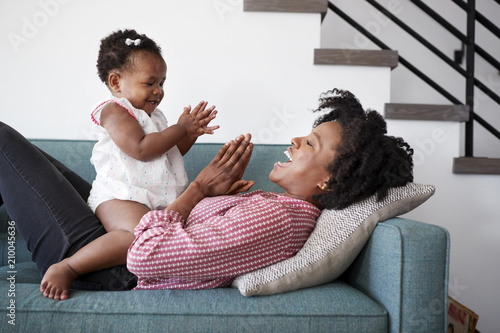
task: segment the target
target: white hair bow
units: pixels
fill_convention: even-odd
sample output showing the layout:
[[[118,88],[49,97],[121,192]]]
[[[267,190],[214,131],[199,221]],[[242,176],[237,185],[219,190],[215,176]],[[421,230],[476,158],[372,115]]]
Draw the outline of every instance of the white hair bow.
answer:
[[[133,40],[129,38],[127,38],[125,42],[127,46],[128,45],[129,46],[133,44],[136,46],[140,45],[141,41],[142,40],[138,39]]]

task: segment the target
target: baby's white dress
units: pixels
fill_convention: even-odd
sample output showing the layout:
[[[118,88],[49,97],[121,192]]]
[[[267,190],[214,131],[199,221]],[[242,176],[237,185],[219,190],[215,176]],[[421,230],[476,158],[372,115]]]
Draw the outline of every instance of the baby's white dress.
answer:
[[[99,204],[112,199],[129,200],[139,202],[154,210],[164,209],[180,195],[187,185],[188,179],[185,171],[183,158],[177,146],[153,160],[145,162],[136,160],[120,150],[113,141],[105,128],[100,125],[101,110],[109,103],[116,103],[128,110],[129,114],[137,120],[146,134],[162,131],[168,127],[168,123],[161,110],[155,109],[150,116],[143,110],[134,108],[126,98],[111,97],[110,99],[98,105],[91,114],[92,122],[92,131],[98,141],[93,148],[91,159],[96,171],[96,178],[93,182],[91,191],[87,203],[94,212]]]

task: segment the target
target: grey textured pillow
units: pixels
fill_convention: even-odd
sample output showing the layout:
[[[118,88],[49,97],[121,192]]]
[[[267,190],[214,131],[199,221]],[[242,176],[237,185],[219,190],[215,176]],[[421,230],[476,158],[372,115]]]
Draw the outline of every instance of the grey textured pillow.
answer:
[[[242,295],[249,296],[275,294],[315,286],[332,281],[342,274],[355,259],[367,241],[378,222],[409,212],[427,200],[435,191],[435,186],[413,183],[409,183],[404,186],[390,189],[388,194],[384,200],[377,202],[375,195],[341,210],[324,210],[319,217],[315,228],[301,250],[293,257],[273,265],[241,275],[234,280],[232,286],[238,288]]]

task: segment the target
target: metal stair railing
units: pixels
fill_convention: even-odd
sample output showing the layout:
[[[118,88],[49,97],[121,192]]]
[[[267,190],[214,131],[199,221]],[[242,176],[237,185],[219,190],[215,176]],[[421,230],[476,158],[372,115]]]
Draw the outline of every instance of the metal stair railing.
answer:
[[[477,21],[500,39],[500,29],[493,23],[475,9],[475,0],[470,0],[466,3],[461,0],[450,0],[467,12],[467,36],[462,33],[436,12],[419,0],[409,0],[462,42],[466,47],[466,70],[460,66],[396,16],[374,0],[365,0],[372,6],[392,21],[465,78],[466,84],[465,103],[470,109],[470,119],[466,122],[465,133],[465,157],[473,157],[473,125],[475,120],[493,135],[500,140],[500,131],[474,112],[474,86],[482,91],[500,106],[500,97],[474,76],[474,66],[476,53],[494,67],[500,71],[500,62],[481,47],[475,43],[475,25]],[[399,62],[417,76],[454,104],[465,105],[462,102],[400,55]],[[334,12],[379,47],[386,50],[391,50],[390,48],[330,1],[327,7]],[[500,5],[500,0],[494,1]]]

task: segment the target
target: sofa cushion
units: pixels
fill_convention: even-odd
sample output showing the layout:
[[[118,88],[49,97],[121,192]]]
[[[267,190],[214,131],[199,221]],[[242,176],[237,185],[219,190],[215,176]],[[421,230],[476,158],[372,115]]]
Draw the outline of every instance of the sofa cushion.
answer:
[[[406,213],[423,203],[435,192],[435,186],[412,183],[405,186],[390,189],[388,195],[381,201],[377,201],[375,195],[341,210],[324,210],[318,219],[316,226],[305,245],[294,257],[276,264],[239,276],[233,282],[233,286],[238,288],[243,295],[247,296],[275,294],[323,284],[332,281],[342,274],[354,260],[365,244],[378,222]]]
[[[266,332],[274,331],[293,332],[388,332],[388,315],[384,307],[348,284],[340,281],[291,293],[252,298],[243,297],[235,288],[223,288],[204,290],[152,290],[114,291],[86,291],[72,290],[69,300],[57,301],[43,297],[39,290],[39,282],[28,283],[20,278],[27,273],[25,269],[36,270],[34,263],[24,263],[31,264],[32,268],[26,266],[18,267],[15,288],[15,307],[16,329],[20,332],[51,332],[62,330],[55,325],[64,325],[64,332],[101,332],[105,331],[128,332]],[[6,315],[9,305],[8,286],[6,270],[0,270],[0,312],[2,316],[0,323],[0,332],[10,332],[13,327],[9,325]]]

